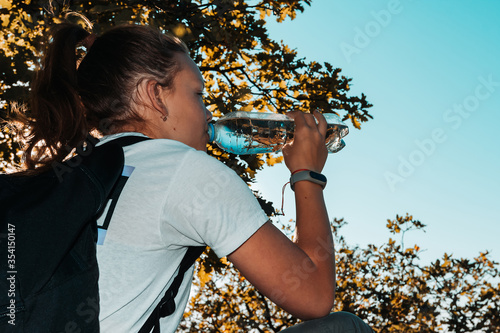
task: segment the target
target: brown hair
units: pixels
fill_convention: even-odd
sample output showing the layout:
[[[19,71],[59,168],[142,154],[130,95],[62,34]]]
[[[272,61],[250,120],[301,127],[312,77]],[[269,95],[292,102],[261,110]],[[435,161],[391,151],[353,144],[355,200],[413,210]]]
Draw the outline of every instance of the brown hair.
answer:
[[[118,132],[126,125],[137,124],[142,120],[134,111],[132,105],[138,84],[145,79],[154,79],[167,88],[171,87],[175,74],[179,69],[174,57],[177,52],[188,54],[187,47],[178,39],[146,26],[132,25],[115,27],[97,37],[77,68],[76,48],[89,36],[89,32],[75,24],[64,23],[56,26],[51,30],[41,68],[36,72],[31,88],[31,114],[34,120],[30,124],[30,132],[25,153],[25,161],[28,169],[49,166],[52,162],[63,160],[71,149],[82,143],[91,130],[98,129],[103,135]]]

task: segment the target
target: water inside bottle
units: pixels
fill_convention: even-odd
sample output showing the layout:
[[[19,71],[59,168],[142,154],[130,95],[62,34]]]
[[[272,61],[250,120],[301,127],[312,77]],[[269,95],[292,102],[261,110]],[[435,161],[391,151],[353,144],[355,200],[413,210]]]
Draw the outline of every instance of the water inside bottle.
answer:
[[[294,121],[290,119],[254,119],[242,117],[243,118],[231,118],[219,120],[216,125],[218,128],[216,141],[220,147],[235,154],[254,154],[275,152],[279,152],[286,143],[294,141]],[[336,152],[342,149],[345,145],[342,139],[348,132],[347,126],[333,123],[328,125],[326,136],[326,143],[327,149],[331,152]]]

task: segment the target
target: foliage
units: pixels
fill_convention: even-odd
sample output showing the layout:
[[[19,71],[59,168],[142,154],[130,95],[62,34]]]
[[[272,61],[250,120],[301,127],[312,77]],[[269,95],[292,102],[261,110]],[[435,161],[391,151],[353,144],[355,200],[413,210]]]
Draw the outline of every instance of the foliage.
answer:
[[[94,25],[94,32],[98,34],[111,26],[126,23],[138,23],[152,25],[178,36],[186,42],[193,58],[199,65],[206,82],[206,104],[216,117],[231,111],[242,110],[254,110],[280,112],[292,109],[308,111],[317,107],[325,112],[335,112],[358,128],[371,117],[367,110],[371,106],[364,96],[348,96],[350,79],[340,74],[341,70],[327,63],[323,64],[298,58],[296,51],[269,38],[265,25],[267,19],[275,19],[280,22],[288,18],[293,19],[312,0],[265,0],[255,1],[231,0],[172,0],[168,1],[140,0],[107,1],[99,0],[76,1],[58,0],[36,0],[28,1],[0,0],[1,7],[2,31],[0,35],[0,63],[2,70],[0,81],[0,117],[7,118],[12,108],[10,101],[26,102],[29,82],[37,63],[38,49],[49,26],[66,18],[77,22],[81,18],[73,12],[84,14]],[[217,148],[211,148],[210,152],[224,161],[239,173],[246,181],[250,181],[265,162],[272,164],[280,161],[269,155],[259,156],[238,157],[224,153]],[[3,164],[11,164],[17,162],[14,148],[8,135],[0,138],[0,150],[3,154]]]
[[[339,232],[345,221],[336,220],[331,223],[336,240],[337,281],[335,311],[348,311],[356,314],[367,322],[376,332],[403,332],[407,333],[428,332],[500,332],[500,317],[497,312],[500,307],[500,275],[499,264],[490,260],[487,251],[472,259],[457,259],[448,254],[426,265],[419,262],[419,254],[422,250],[416,245],[409,247],[402,246],[403,236],[399,242],[389,237],[388,242],[378,246],[369,245],[365,248],[348,245]],[[227,262],[223,267],[215,269],[200,263],[197,268],[196,293],[190,302],[188,310],[178,332],[277,332],[299,321],[277,307],[258,292]],[[392,234],[402,234],[413,229],[422,231],[426,226],[408,214],[388,221],[387,227]]]

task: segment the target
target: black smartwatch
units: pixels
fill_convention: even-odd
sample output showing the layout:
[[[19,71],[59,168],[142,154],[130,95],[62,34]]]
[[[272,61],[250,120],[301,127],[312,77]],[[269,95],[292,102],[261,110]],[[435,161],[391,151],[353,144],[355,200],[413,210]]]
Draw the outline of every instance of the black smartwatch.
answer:
[[[290,185],[292,190],[294,190],[294,184],[299,181],[304,181],[304,180],[312,182],[319,185],[324,189],[326,185],[327,181],[326,177],[322,174],[312,171],[308,170],[304,170],[293,174],[292,175],[290,179]]]

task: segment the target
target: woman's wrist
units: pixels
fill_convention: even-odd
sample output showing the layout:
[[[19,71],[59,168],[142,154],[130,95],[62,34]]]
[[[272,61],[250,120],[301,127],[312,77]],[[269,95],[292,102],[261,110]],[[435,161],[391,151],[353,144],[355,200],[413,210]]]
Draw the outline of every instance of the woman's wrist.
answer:
[[[290,180],[290,185],[293,191],[295,188],[295,184],[302,181],[306,181],[319,185],[324,189],[327,183],[327,181],[326,176],[320,173],[307,169],[300,169],[293,171]]]

